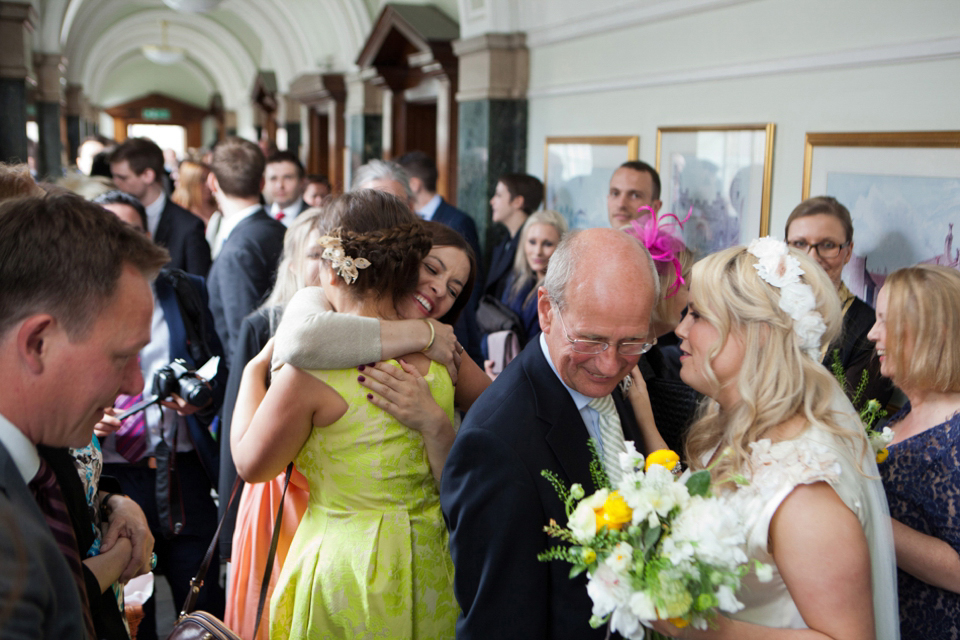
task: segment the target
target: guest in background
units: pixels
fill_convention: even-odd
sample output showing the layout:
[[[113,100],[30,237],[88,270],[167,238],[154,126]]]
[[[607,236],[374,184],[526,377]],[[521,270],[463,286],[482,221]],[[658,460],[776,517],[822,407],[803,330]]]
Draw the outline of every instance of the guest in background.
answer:
[[[217,210],[217,203],[207,183],[207,179],[210,172],[209,166],[189,160],[185,160],[180,165],[177,185],[171,197],[172,201],[189,211],[201,219],[206,228],[209,224],[212,216]]]
[[[630,400],[641,426],[645,427],[652,422],[664,441],[662,445],[682,455],[684,450],[683,437],[694,419],[700,395],[681,380],[679,340],[674,332],[682,320],[688,303],[693,256],[682,241],[683,222],[672,214],[661,214],[649,207],[649,215],[631,222],[623,230],[640,241],[651,253],[660,283],[661,296],[654,308],[651,318],[651,341],[656,343],[641,359],[637,367],[632,371],[627,395]]]
[[[147,211],[148,229],[155,243],[167,249],[172,257],[170,266],[205,278],[211,266],[210,248],[204,235],[204,224],[189,212],[169,199],[163,187],[164,165],[163,154],[159,146],[147,138],[129,138],[113,150],[110,156],[110,169],[117,188],[139,199]]]
[[[403,167],[393,162],[377,160],[372,160],[357,169],[351,190],[355,191],[359,189],[371,189],[390,193],[404,201],[413,212],[415,205],[414,195],[411,189],[409,176]]]
[[[521,344],[526,344],[536,338],[540,332],[540,327],[537,306],[537,291],[542,284],[546,275],[550,259],[567,230],[566,219],[556,211],[546,210],[531,214],[523,225],[517,245],[511,272],[501,298],[522,320],[524,335],[518,336]]]
[[[299,214],[310,206],[302,198],[306,184],[304,167],[296,154],[290,151],[279,151],[267,157],[264,176],[265,182],[265,195],[271,203],[269,214],[289,228],[293,221]]]
[[[326,175],[311,174],[306,177],[306,186],[303,195],[303,199],[308,207],[317,207],[321,206],[326,198],[332,194],[332,188],[330,182]]]
[[[880,375],[880,367],[867,335],[876,320],[874,310],[850,291],[841,279],[844,267],[852,257],[854,229],[848,209],[831,196],[818,196],[803,201],[792,211],[786,223],[785,236],[789,245],[808,254],[826,271],[839,295],[843,312],[842,331],[836,340],[826,348],[822,359],[824,365],[831,369],[834,362],[834,352],[839,349],[839,360],[846,374],[845,392],[852,398],[866,370],[867,384],[858,404],[874,398],[883,406],[889,401],[893,390],[892,385]]]
[[[888,458],[879,465],[890,508],[897,557],[901,636],[904,640],[960,637],[960,524],[954,507],[960,494],[960,352],[956,343],[960,332],[960,272],[947,267],[924,264],[891,272],[877,296],[876,321],[868,337],[875,342],[882,375],[891,379],[910,400],[887,424],[894,430]]]
[[[530,214],[538,209],[543,199],[543,183],[535,177],[527,174],[505,174],[498,180],[494,194],[490,201],[493,222],[503,225],[507,232],[507,236],[493,248],[492,254],[487,274],[485,293],[499,299],[502,295],[510,275],[516,253],[517,235]]]

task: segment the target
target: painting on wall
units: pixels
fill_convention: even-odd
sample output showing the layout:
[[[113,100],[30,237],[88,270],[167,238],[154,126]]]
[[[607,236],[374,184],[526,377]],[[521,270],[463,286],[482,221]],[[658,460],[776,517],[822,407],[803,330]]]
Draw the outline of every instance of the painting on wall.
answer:
[[[843,273],[843,279],[852,292],[872,306],[887,275],[895,269],[919,263],[943,264],[960,270],[960,251],[953,243],[954,226],[960,232],[960,131],[935,132],[823,133],[807,133],[804,169],[803,196],[830,195],[849,208],[855,229],[853,254]]]
[[[606,204],[606,199],[611,175],[624,162],[638,159],[639,136],[601,136],[597,137],[550,137],[546,139],[544,158],[545,208],[555,210],[564,215],[572,229],[579,229],[609,226]]]
[[[753,239],[768,233],[773,146],[775,124],[770,123],[751,125],[664,127],[657,130],[657,167],[661,180],[662,212],[673,213],[682,219],[690,212],[690,219],[684,226],[684,241],[698,258],[731,246],[748,243]]]

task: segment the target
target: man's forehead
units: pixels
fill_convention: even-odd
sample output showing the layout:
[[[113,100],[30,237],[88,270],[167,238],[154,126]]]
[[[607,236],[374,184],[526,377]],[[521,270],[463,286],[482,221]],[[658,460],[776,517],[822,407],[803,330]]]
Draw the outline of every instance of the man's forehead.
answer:
[[[626,167],[621,167],[615,171],[611,179],[611,186],[626,187],[641,190],[646,189],[652,186],[652,177],[648,172],[640,171]]]
[[[299,174],[296,165],[289,161],[282,161],[266,164],[267,172],[275,174]]]

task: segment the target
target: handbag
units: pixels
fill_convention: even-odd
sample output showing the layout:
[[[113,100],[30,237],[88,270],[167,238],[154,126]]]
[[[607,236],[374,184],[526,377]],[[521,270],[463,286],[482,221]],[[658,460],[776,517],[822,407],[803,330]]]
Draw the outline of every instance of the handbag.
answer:
[[[495,376],[500,374],[503,370],[521,351],[517,334],[511,331],[498,331],[488,335],[487,340],[487,344],[489,359],[492,363],[491,373]]]
[[[211,563],[214,552],[219,541],[220,531],[227,514],[230,510],[242,481],[239,475],[235,481],[227,506],[196,576],[190,580],[190,588],[182,611],[167,640],[243,640],[228,628],[224,622],[215,616],[205,611],[193,611],[198,594]],[[256,636],[262,616],[270,577],[272,572],[283,514],[283,502],[293,468],[292,461],[287,468],[270,549],[261,588],[254,634]]]
[[[482,297],[476,313],[478,325],[484,334],[490,334],[500,331],[510,331],[516,334],[521,349],[524,345],[525,329],[520,316],[508,306],[494,296],[487,294]]]

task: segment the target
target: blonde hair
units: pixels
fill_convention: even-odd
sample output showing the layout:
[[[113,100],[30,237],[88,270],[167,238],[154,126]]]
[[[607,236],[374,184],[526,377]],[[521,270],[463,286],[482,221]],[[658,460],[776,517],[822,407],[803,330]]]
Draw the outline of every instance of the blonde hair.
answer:
[[[544,210],[531,213],[521,229],[515,255],[513,269],[514,281],[509,292],[509,297],[514,299],[527,286],[532,282],[535,283],[523,302],[525,306],[532,296],[535,296],[538,288],[543,283],[529,265],[524,248],[531,228],[538,224],[545,224],[553,227],[558,233],[558,245],[566,233],[568,228],[566,219],[559,212],[552,210]]]
[[[660,285],[660,294],[651,314],[651,326],[669,321],[669,298],[676,294],[679,289],[671,289],[677,280],[677,273],[672,262],[654,261]],[[676,256],[680,263],[682,276],[689,287],[694,259],[694,254],[689,250],[685,248],[674,251]]]
[[[886,357],[893,363],[896,372],[893,380],[897,386],[945,393],[960,392],[960,356],[953,342],[960,334],[960,271],[940,265],[922,264],[897,270],[887,277],[883,286],[887,293],[886,327],[887,331]]]
[[[839,390],[837,382],[828,370],[801,350],[793,319],[779,307],[780,290],[761,279],[756,270],[757,259],[742,246],[726,249],[705,258],[693,266],[691,294],[701,319],[717,329],[721,339],[709,349],[708,360],[713,361],[733,333],[744,343],[741,373],[735,381],[741,402],[722,414],[716,402],[706,399],[699,418],[691,428],[686,445],[686,453],[692,467],[703,468],[704,457],[718,446],[720,451],[729,448],[729,453],[721,458],[712,471],[713,477],[724,481],[746,469],[750,453],[748,445],[771,435],[775,428],[798,415],[806,417],[805,429],[814,424],[853,445],[866,446],[865,436],[840,427],[831,414],[831,400]],[[803,269],[802,281],[811,286],[816,300],[816,309],[822,316],[827,328],[821,339],[822,344],[829,344],[841,328],[841,307],[833,285],[826,273],[809,257],[791,249]],[[703,371],[712,385],[720,384],[708,361]]]
[[[284,308],[296,292],[305,287],[317,283],[305,282],[306,258],[310,247],[309,238],[312,231],[317,230],[322,235],[328,232],[336,225],[336,221],[330,221],[328,211],[323,208],[309,208],[300,213],[285,233],[283,250],[278,268],[276,282],[268,298],[260,309],[270,309],[276,307]]]

